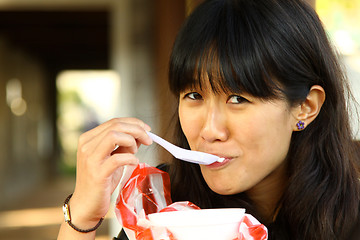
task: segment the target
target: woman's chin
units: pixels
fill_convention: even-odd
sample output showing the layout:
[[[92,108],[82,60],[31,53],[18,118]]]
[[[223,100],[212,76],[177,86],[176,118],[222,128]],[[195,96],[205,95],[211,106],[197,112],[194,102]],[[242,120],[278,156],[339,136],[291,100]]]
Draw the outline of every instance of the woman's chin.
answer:
[[[208,185],[212,191],[218,194],[223,195],[232,195],[237,193],[239,192],[234,189],[230,187],[224,187],[224,185],[221,185],[217,184],[213,186]]]

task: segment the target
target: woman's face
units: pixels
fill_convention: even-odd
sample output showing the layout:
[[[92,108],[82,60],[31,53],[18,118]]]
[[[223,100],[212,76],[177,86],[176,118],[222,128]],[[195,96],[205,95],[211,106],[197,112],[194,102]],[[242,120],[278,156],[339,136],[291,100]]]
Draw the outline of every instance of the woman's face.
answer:
[[[246,94],[213,93],[208,86],[203,86],[203,90],[197,89],[188,89],[180,94],[179,111],[180,123],[191,149],[217,155],[225,158],[225,162],[208,165],[200,165],[202,174],[209,187],[216,193],[226,195],[240,193],[256,187],[266,186],[266,182],[271,182],[283,176],[285,170],[284,165],[288,151],[291,137],[296,121],[294,115],[285,100],[278,100],[264,101]]]

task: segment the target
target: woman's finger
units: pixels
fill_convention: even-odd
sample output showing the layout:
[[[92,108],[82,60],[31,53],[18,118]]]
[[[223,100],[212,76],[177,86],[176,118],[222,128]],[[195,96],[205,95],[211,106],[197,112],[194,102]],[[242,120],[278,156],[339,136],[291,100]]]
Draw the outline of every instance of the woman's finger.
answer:
[[[116,121],[112,121],[112,124],[107,123],[105,128],[102,126],[96,130],[97,135],[95,136],[91,135],[96,132],[94,131],[91,133],[85,133],[88,135],[83,137],[82,141],[79,141],[79,146],[82,146],[83,150],[89,152],[94,152],[97,146],[102,142],[108,139],[106,142],[110,144],[105,148],[108,152],[110,154],[117,146],[121,146],[121,134],[119,133],[124,133],[132,136],[136,141],[138,147],[140,144],[149,145],[153,142],[150,137],[149,137],[144,129],[138,125],[129,123]],[[102,131],[98,130],[101,129]]]
[[[83,134],[83,141],[85,141],[85,142],[92,139],[93,137],[98,135],[106,129],[112,126],[113,125],[123,124],[136,125],[143,129],[150,132],[151,128],[141,120],[136,118],[114,118],[112,119],[107,121]]]
[[[120,152],[123,153],[127,153],[134,154],[137,152],[138,148],[137,143],[134,137],[133,136],[126,133],[114,131],[109,131],[101,140],[98,145],[94,148],[93,153],[94,158],[101,160],[101,159],[104,160],[113,155]],[[115,151],[113,150],[117,148]]]
[[[125,166],[126,165],[137,165],[139,162],[139,160],[135,155],[126,153],[121,153],[123,154],[115,154],[110,157],[103,163],[102,167],[104,171],[104,175],[106,176],[110,176],[114,174],[114,172],[120,168]],[[117,181],[116,186],[118,183]]]

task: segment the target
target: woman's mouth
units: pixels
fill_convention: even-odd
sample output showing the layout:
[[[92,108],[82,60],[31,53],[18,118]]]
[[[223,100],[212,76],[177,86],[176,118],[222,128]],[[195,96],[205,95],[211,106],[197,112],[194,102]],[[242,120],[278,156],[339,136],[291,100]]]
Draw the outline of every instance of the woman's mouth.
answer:
[[[224,166],[230,162],[232,158],[227,157],[223,157],[222,156],[221,161],[217,161],[209,165],[206,165],[206,167],[213,168],[219,168],[223,166]]]

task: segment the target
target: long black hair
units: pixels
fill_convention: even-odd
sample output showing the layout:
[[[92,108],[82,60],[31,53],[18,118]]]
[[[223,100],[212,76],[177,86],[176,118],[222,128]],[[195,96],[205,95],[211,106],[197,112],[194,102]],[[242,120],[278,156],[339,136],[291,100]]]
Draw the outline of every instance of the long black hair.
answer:
[[[358,216],[360,192],[358,165],[359,157],[356,152],[350,127],[346,101],[348,89],[347,84],[337,57],[327,37],[320,20],[312,8],[300,0],[208,0],[201,4],[186,20],[175,41],[169,65],[169,78],[170,88],[177,97],[182,90],[194,85],[201,85],[204,72],[209,76],[210,84],[214,91],[223,91],[244,92],[265,100],[274,98],[285,97],[291,107],[304,101],[312,85],[321,85],[326,92],[326,99],[318,116],[305,130],[293,133],[287,159],[288,163],[289,183],[279,203],[277,218],[270,233],[270,238],[283,239],[345,239]],[[223,196],[212,192],[206,184],[197,165],[174,160],[170,167],[173,201],[189,200],[203,208],[226,207],[244,207],[254,215],[261,218],[253,207],[250,199],[243,193],[230,196]],[[190,148],[177,118],[177,144],[183,147]]]

